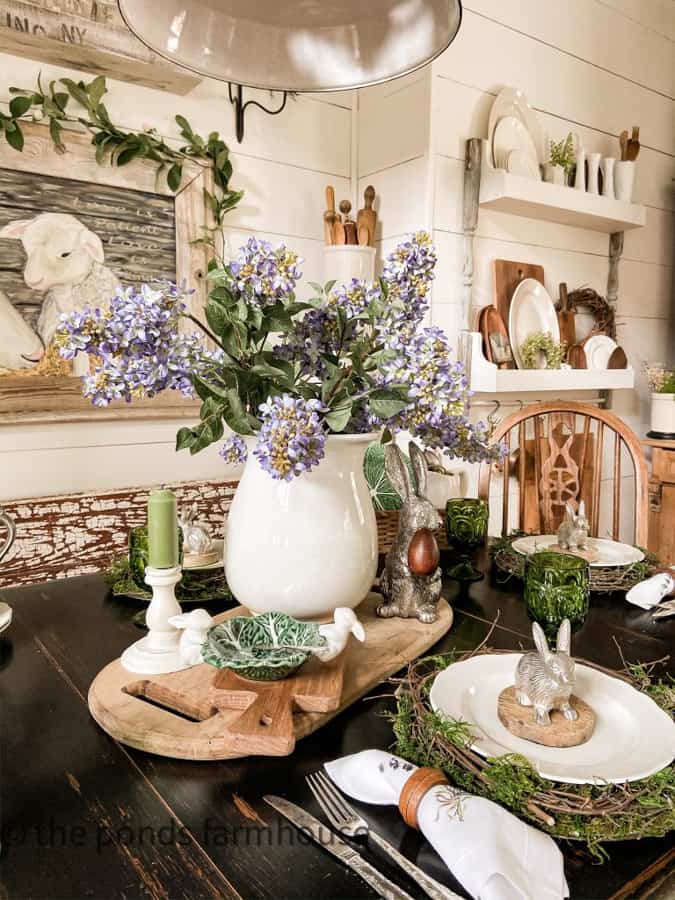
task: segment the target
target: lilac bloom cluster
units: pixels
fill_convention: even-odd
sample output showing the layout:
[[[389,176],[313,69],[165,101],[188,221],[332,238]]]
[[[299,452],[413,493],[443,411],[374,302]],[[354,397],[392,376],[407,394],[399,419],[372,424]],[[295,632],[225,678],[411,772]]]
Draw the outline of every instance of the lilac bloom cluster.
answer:
[[[341,309],[349,319],[365,313],[373,300],[378,300],[382,297],[379,286],[354,277],[350,283],[335,287],[327,297],[327,305],[335,309]]]
[[[224,442],[219,452],[219,454],[226,463],[233,465],[239,465],[244,463],[247,458],[247,448],[245,442],[238,434],[233,435]]]
[[[472,462],[499,458],[503,455],[499,447],[486,448],[487,428],[482,422],[474,426],[465,419],[466,404],[471,394],[462,363],[451,359],[451,352],[447,338],[440,328],[431,327],[404,338],[396,337],[388,347],[397,354],[382,365],[380,378],[383,385],[402,384],[407,385],[410,402],[400,413],[385,423],[391,428],[407,430],[422,441],[427,447],[442,449],[449,457],[459,457]]]
[[[421,322],[428,309],[428,296],[431,283],[434,278],[434,271],[437,260],[436,250],[429,234],[424,231],[418,231],[399,244],[387,258],[383,269],[382,278],[388,287],[388,300],[394,302],[397,308],[394,318],[399,325],[414,327]]]
[[[183,295],[173,284],[156,290],[144,284],[140,289],[122,288],[111,300],[108,310],[86,308],[82,311],[63,315],[54,339],[63,358],[72,358],[80,351],[94,356],[98,363],[94,371],[84,377],[84,396],[90,397],[95,406],[106,406],[113,400],[130,401],[141,398],[149,398],[166,389],[175,389],[187,396],[193,396],[191,376],[195,372],[202,374],[220,361],[221,354],[205,350],[198,333],[180,334],[178,328],[179,319],[186,311]]]
[[[247,301],[259,307],[271,306],[287,298],[288,294],[293,293],[297,282],[301,276],[298,266],[302,261],[295,252],[288,249],[282,244],[275,248],[269,242],[251,237],[240,250],[237,259],[229,264],[229,271],[239,291],[243,294]]]
[[[327,409],[319,400],[309,400],[284,394],[270,399],[258,407],[262,420],[258,443],[253,453],[263,469],[275,479],[288,481],[319,464],[324,456],[325,436],[320,415]]]

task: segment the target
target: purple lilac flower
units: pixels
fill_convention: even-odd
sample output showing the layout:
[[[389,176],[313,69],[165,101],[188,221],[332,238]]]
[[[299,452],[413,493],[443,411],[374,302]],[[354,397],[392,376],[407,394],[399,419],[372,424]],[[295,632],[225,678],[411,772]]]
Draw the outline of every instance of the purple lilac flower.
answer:
[[[269,242],[251,237],[245,245],[240,248],[237,260],[230,263],[228,268],[238,289],[248,301],[260,307],[270,306],[285,298],[294,291],[297,282],[301,276],[298,266],[302,261],[295,252],[287,249],[283,243],[274,249]]]
[[[328,296],[326,301],[328,306],[339,308],[350,318],[358,316],[365,312],[372,301],[381,298],[381,291],[378,285],[354,278],[349,284],[343,284],[334,288]]]
[[[318,379],[324,378],[327,373],[327,368],[322,358],[325,355],[337,355],[340,338],[338,319],[334,308],[325,305],[307,311],[302,319],[295,320],[292,330],[284,336],[282,342],[274,347],[274,353],[278,358],[299,363],[301,375],[310,375]]]
[[[247,448],[245,442],[240,436],[235,434],[226,440],[218,453],[226,463],[233,465],[243,464],[247,458]]]
[[[424,231],[418,231],[399,244],[386,259],[381,278],[387,283],[389,291],[388,299],[398,307],[393,319],[400,325],[416,326],[422,321],[428,309],[428,295],[437,259],[434,245],[428,233]]]
[[[120,289],[112,299],[108,310],[90,309],[63,315],[55,339],[61,356],[72,359],[78,352],[86,352],[97,358],[98,364],[92,373],[84,377],[84,395],[90,397],[96,406],[106,406],[113,400],[131,400],[145,397],[149,398],[166,389],[175,389],[187,396],[193,396],[191,374],[205,374],[222,359],[222,352],[207,351],[197,333],[183,334],[179,332],[179,319],[186,311],[182,292],[172,284],[156,290],[144,284],[139,290],[132,288]]]
[[[253,452],[263,469],[275,479],[288,481],[317,465],[324,458],[325,436],[319,415],[327,409],[319,400],[309,400],[284,394],[270,399],[259,407],[262,420],[258,443]]]
[[[387,349],[395,351],[396,356],[381,366],[381,381],[383,385],[402,384],[407,385],[410,402],[401,412],[385,423],[391,428],[407,430],[422,441],[426,447],[441,449],[448,456],[462,458],[472,462],[502,458],[503,452],[499,445],[488,447],[489,429],[485,423],[470,424],[465,417],[466,402],[471,395],[462,363],[451,359],[451,352],[447,338],[441,329],[432,327],[408,337],[396,336]]]

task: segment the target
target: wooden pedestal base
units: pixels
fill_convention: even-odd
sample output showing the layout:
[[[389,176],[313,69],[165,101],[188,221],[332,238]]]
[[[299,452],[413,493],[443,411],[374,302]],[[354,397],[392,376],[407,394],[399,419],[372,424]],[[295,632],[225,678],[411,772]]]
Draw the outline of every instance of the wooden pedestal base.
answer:
[[[341,657],[324,665],[313,657],[293,677],[277,682],[256,682],[243,679],[228,671],[203,664],[165,675],[137,675],[125,670],[117,659],[101,671],[90,687],[88,701],[92,716],[105,731],[122,743],[156,754],[182,759],[215,760],[254,755],[282,756],[292,753],[297,739],[311,733],[378,684],[435,644],[451,628],[453,612],[445,600],[439,601],[437,622],[426,626],[415,619],[379,618],[374,612],[382,597],[371,593],[356,611],[367,633],[363,644],[351,639]],[[216,618],[216,622],[247,613],[240,606]]]
[[[550,712],[551,725],[540,725],[535,722],[534,708],[530,706],[523,706],[516,700],[515,687],[511,686],[503,690],[499,696],[498,705],[498,713],[500,721],[514,735],[543,745],[560,748],[577,746],[588,740],[592,735],[595,724],[595,714],[589,705],[579,698],[573,695],[570,701],[572,707],[578,714],[577,720],[567,720],[559,709]]]

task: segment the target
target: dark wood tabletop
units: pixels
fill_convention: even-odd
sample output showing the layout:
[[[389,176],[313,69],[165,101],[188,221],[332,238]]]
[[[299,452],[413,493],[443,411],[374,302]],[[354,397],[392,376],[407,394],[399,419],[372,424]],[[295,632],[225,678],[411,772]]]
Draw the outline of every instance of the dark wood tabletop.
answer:
[[[294,833],[262,800],[264,793],[280,793],[319,815],[303,778],[330,759],[370,747],[390,748],[394,737],[385,713],[394,707],[389,688],[380,686],[313,735],[301,740],[290,758],[247,758],[228,762],[174,761],[126,748],[109,738],[90,717],[86,702],[88,687],[98,671],[140,635],[133,621],[139,603],[111,596],[100,576],[87,576],[0,592],[0,597],[14,607],[14,622],[0,638],[1,807],[0,898],[161,898],[199,900],[203,898],[370,898],[371,889],[320,848]],[[609,861],[600,865],[577,844],[562,845],[573,898],[675,897],[675,852],[670,838],[608,844]],[[574,654],[618,670],[626,662],[646,662],[668,656],[675,644],[675,619],[654,622],[649,614],[627,604],[622,595],[594,595],[587,621],[574,637]],[[435,649],[471,649],[484,639],[498,615],[489,645],[503,650],[530,647],[530,626],[516,579],[500,586],[493,577],[472,585],[467,592],[448,582],[444,592],[455,608],[454,626]],[[420,835],[406,828],[395,808],[362,807],[371,824],[428,872],[461,893],[461,889]],[[415,896],[424,896],[374,851],[365,848],[363,854]],[[674,671],[670,659],[663,669]]]

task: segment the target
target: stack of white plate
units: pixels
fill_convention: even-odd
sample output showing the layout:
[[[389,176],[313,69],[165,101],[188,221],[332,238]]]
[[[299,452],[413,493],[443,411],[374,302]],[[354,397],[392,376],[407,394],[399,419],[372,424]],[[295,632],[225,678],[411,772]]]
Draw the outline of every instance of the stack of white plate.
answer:
[[[494,166],[520,176],[536,180],[542,180],[540,166],[546,163],[548,156],[545,134],[536,114],[521,91],[508,87],[500,92],[494,102],[490,113],[488,129],[488,141],[492,154]]]

